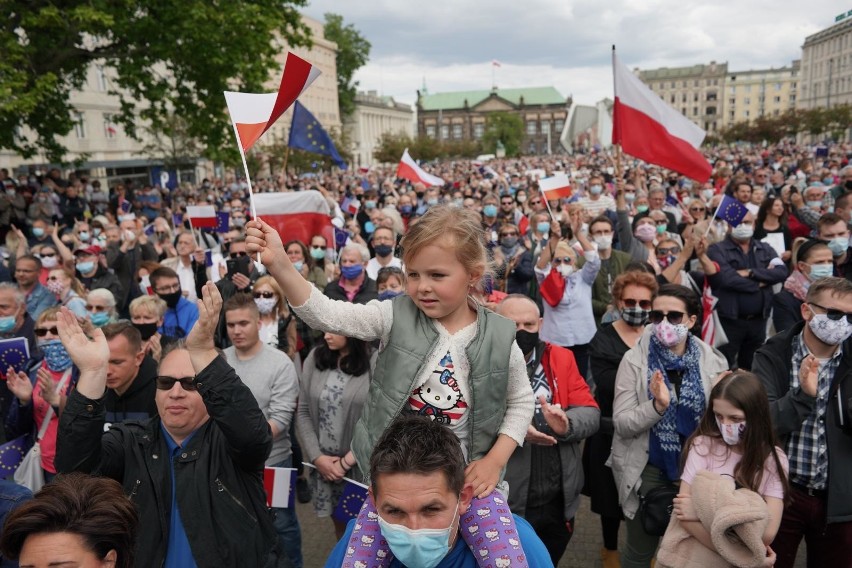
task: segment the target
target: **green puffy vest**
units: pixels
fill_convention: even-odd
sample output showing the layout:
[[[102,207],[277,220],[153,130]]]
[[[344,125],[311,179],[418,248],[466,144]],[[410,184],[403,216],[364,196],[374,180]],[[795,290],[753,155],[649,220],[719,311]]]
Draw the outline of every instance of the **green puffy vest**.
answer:
[[[416,380],[426,362],[434,359],[433,352],[439,339],[439,334],[430,318],[421,312],[407,295],[393,299],[393,322],[388,342],[378,357],[367,400],[353,434],[352,451],[365,472],[369,471],[369,458],[380,436],[397,415],[407,406],[409,397],[416,387]],[[468,422],[470,450],[467,458],[471,461],[484,457],[494,444],[506,410],[510,353],[515,336],[515,323],[478,305],[476,335],[466,349],[470,369],[468,411]]]

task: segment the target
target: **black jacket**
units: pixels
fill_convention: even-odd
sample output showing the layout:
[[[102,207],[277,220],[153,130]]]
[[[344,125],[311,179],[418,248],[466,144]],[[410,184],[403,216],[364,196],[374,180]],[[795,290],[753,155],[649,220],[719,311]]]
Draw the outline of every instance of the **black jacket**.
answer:
[[[792,293],[787,290],[782,290],[774,295],[772,304],[773,308],[773,322],[776,332],[781,332],[787,330],[795,324],[802,321],[801,308],[803,302],[795,297]]]
[[[271,450],[272,439],[269,427],[252,394],[221,355],[197,375],[197,386],[211,417],[185,445],[174,463],[177,504],[198,568],[234,566],[265,567],[277,556],[277,537],[266,502],[263,485],[264,463]],[[159,416],[148,421],[115,424],[103,433],[105,414],[104,399],[88,399],[75,390],[69,397],[60,421],[55,464],[60,472],[78,471],[96,473],[118,480],[137,507],[140,521],[136,549],[136,566],[161,566],[166,556],[171,508],[171,486],[167,444],[163,436]]]
[[[158,412],[155,399],[156,387],[154,380],[157,374],[157,363],[147,354],[143,359],[136,376],[127,391],[122,395],[118,395],[115,390],[107,388],[104,401],[104,405],[106,409],[105,421],[109,424],[130,421],[146,421],[154,417],[158,416]]]
[[[119,310],[122,307],[120,303],[124,292],[117,276],[113,273],[99,264],[95,274],[91,277],[83,277],[79,271],[76,271],[76,276],[89,292],[95,289],[105,288],[110,291],[116,301],[116,306]]]
[[[831,523],[852,521],[852,455],[852,430],[850,426],[849,398],[852,388],[852,337],[842,344],[843,354],[830,390],[825,419],[826,438],[828,447],[827,522]],[[772,337],[755,353],[752,370],[761,380],[767,391],[774,426],[784,448],[791,433],[800,429],[803,422],[815,409],[816,399],[803,392],[800,387],[790,388],[790,374],[792,366],[792,341],[804,328],[805,322],[799,322],[789,329]],[[840,426],[841,408],[846,425],[846,429]]]

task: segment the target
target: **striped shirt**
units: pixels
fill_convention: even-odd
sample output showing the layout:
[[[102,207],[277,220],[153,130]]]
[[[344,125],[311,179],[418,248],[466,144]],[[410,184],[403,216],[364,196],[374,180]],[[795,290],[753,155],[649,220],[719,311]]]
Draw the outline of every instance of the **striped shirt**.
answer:
[[[791,434],[786,449],[789,460],[789,473],[791,482],[813,489],[822,490],[826,488],[828,473],[828,459],[825,420],[829,393],[832,381],[842,358],[842,344],[830,359],[820,361],[815,409],[804,421],[798,431]],[[793,355],[790,377],[791,388],[799,387],[799,371],[802,360],[810,353],[803,341],[803,332],[794,338],[792,343]]]

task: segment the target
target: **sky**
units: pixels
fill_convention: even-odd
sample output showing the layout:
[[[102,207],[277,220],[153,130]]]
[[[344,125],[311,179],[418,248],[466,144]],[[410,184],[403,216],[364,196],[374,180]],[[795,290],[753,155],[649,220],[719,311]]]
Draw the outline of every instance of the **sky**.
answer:
[[[800,58],[805,37],[833,25],[835,16],[852,8],[852,0],[714,0],[438,0],[311,0],[304,13],[321,21],[326,12],[338,13],[372,44],[370,60],[356,75],[360,90],[374,90],[412,105],[424,83],[430,93],[491,88],[493,78],[499,88],[554,86],[563,96],[572,96],[575,104],[592,104],[612,94],[611,49],[615,43],[620,60],[630,68],[649,69],[728,61],[730,71],[783,67]],[[501,67],[493,67],[492,60],[500,61]]]

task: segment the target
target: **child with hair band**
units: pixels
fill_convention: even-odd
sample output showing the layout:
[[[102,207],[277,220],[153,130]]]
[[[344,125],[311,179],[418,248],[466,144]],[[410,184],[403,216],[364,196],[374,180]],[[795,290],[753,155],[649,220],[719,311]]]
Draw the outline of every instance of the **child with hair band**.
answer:
[[[304,280],[289,262],[278,234],[260,219],[247,224],[247,251],[259,256],[288,298],[295,313],[313,328],[368,341],[380,340],[378,358],[361,419],[356,425],[351,448],[358,465],[365,469],[377,440],[396,415],[404,411],[427,415],[455,432],[468,462],[464,482],[472,486],[475,497],[468,511],[458,511],[462,534],[481,566],[492,566],[511,557],[511,566],[528,566],[505,498],[493,493],[515,448],[523,443],[535,406],[523,355],[514,340],[515,323],[483,308],[469,296],[480,287],[489,268],[479,214],[463,209],[441,206],[431,208],[403,237],[406,293],[387,301],[372,301],[364,305],[329,300]],[[377,511],[369,497],[358,515],[343,566],[389,566],[394,554],[381,536],[378,519],[387,512]]]
[[[765,566],[773,566],[776,556],[770,546],[780,526],[785,500],[788,494],[788,460],[782,449],[778,447],[771,419],[769,402],[764,386],[755,374],[745,371],[737,371],[724,377],[712,388],[708,406],[697,428],[685,445],[685,456],[679,494],[674,500],[673,512],[686,530],[702,544],[711,550],[716,551],[708,531],[697,518],[691,495],[691,486],[697,473],[704,470],[733,478],[737,488],[745,488],[759,494],[766,503],[769,520],[762,537],[766,550]]]

